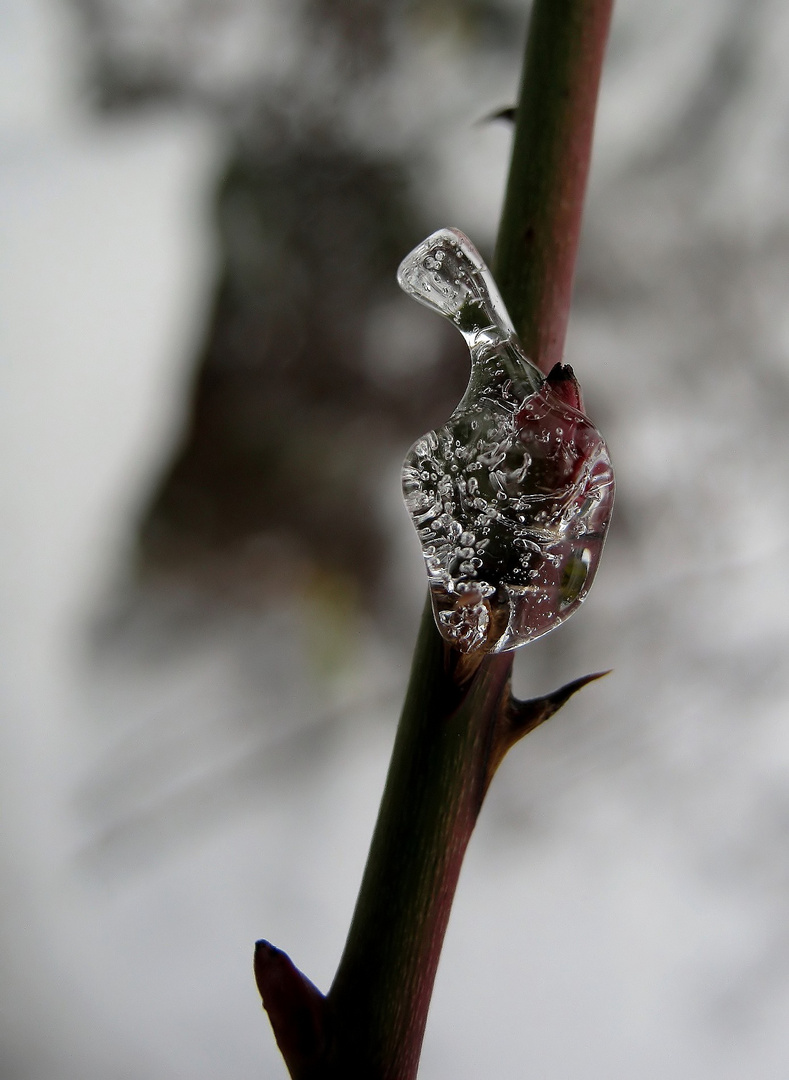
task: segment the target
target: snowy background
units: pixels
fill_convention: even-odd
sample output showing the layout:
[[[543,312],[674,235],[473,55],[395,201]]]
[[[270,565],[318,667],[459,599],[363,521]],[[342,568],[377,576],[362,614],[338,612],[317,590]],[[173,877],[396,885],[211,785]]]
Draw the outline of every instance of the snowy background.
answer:
[[[47,0],[0,1],[0,642],[0,1075],[3,1080],[153,1080],[285,1077],[251,978],[252,942],[261,935],[282,946],[319,986],[327,989],[341,951],[383,781],[424,589],[418,552],[399,502],[396,456],[381,467],[378,517],[389,539],[389,624],[380,609],[343,613],[295,585],[264,604],[238,602],[177,578],[136,579],[132,569],[139,522],[180,437],[219,262],[211,203],[227,152],[227,133],[210,111],[169,104],[101,113],[85,94],[89,39],[74,9]],[[619,469],[613,533],[593,592],[575,621],[518,657],[517,687],[534,695],[591,670],[614,669],[513,752],[497,778],[469,851],[438,977],[420,1074],[427,1080],[514,1076],[593,1080],[785,1080],[789,1055],[789,540],[789,68],[789,10],[781,0],[695,0],[683,5],[620,0],[606,73],[568,354]],[[449,223],[490,242],[509,153],[507,127],[474,122],[515,95],[519,61],[467,63],[434,35],[430,47],[401,45],[401,65],[382,93],[404,126],[391,138],[429,141],[435,152],[426,212],[430,229]],[[260,60],[285,69],[295,55],[287,5],[235,1],[200,46],[214,63],[198,67],[205,81],[242,80]]]

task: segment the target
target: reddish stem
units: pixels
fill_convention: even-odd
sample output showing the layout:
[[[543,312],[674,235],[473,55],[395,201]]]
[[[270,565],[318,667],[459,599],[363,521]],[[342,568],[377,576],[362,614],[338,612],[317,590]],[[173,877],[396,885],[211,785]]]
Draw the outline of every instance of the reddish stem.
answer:
[[[591,152],[598,89],[614,0],[534,0],[518,106],[510,169],[494,265],[496,280],[528,356],[545,374],[562,361]]]
[[[263,943],[256,957],[255,975],[293,1080],[414,1080],[435,974],[464,853],[494,771],[512,743],[551,715],[585,680],[579,680],[550,696],[525,703],[513,702],[509,690],[512,654],[460,659],[441,640],[427,604],[384,795],[345,951],[330,992],[325,999],[282,953]],[[496,256],[496,279],[529,355],[547,374],[561,358],[567,324],[597,92],[613,0],[534,0],[509,181]]]

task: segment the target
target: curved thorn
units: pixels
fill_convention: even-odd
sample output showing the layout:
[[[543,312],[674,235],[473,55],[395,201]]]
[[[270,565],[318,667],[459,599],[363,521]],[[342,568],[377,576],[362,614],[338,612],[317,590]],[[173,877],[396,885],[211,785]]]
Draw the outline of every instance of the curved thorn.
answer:
[[[516,118],[517,106],[508,106],[493,111],[480,118],[477,122],[478,126],[496,121],[504,121],[510,123],[514,123]]]
[[[588,684],[610,674],[610,670],[594,673],[575,679],[549,694],[544,696],[523,701],[513,698],[510,702],[508,741],[508,748],[521,738],[549,719],[578,691]]]

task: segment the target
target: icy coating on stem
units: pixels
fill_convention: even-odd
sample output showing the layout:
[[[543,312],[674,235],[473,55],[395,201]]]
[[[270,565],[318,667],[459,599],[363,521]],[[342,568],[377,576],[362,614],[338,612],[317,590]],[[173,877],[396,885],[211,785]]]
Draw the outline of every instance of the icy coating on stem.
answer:
[[[469,386],[447,424],[415,441],[403,466],[403,494],[422,546],[437,626],[444,639],[462,653],[510,651],[545,634],[567,619],[587,595],[598,565],[613,506],[615,480],[604,439],[584,414],[580,390],[569,366],[557,365],[547,378],[526,358],[489,270],[468,238],[456,229],[440,229],[421,244],[401,263],[397,278],[404,291],[452,321],[464,336],[472,355]]]

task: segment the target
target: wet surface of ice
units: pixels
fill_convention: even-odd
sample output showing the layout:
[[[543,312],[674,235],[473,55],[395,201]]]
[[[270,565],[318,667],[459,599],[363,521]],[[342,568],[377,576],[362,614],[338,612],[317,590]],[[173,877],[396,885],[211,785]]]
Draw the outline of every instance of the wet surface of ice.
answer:
[[[442,636],[461,652],[512,650],[544,635],[567,619],[585,598],[596,573],[613,506],[613,473],[605,442],[583,412],[580,391],[571,370],[558,364],[547,380],[525,356],[496,287],[478,252],[460,231],[446,229],[433,234],[403,261],[398,276],[403,290],[452,321],[465,337],[472,357],[469,387],[447,424],[415,441],[403,468],[403,493],[423,550],[435,617]]]

